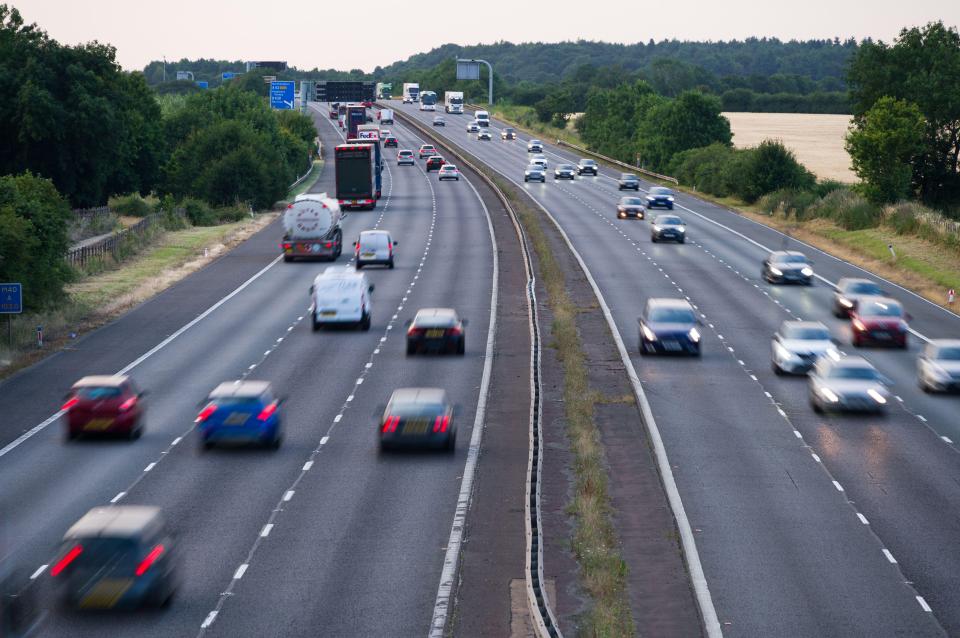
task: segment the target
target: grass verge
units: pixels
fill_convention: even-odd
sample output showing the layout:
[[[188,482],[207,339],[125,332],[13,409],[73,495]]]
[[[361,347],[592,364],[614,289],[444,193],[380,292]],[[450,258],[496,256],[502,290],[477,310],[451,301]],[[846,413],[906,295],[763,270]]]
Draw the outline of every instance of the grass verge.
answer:
[[[299,184],[290,190],[287,196],[287,201],[293,201],[295,197],[308,191],[318,180],[323,171],[324,161],[321,159],[315,159],[311,167],[310,172],[306,178]]]
[[[263,214],[255,218],[218,226],[194,227],[165,233],[139,254],[114,268],[86,276],[67,287],[68,298],[55,309],[22,315],[14,319],[13,348],[7,343],[6,326],[0,325],[0,378],[5,377],[67,346],[78,336],[104,325],[132,307],[150,298],[200,268],[245,239],[274,219],[275,214]],[[44,327],[44,346],[41,350],[36,344],[36,326]]]
[[[533,108],[528,106],[512,105],[496,105],[487,108],[491,115],[512,126],[542,137],[551,142],[560,139],[568,143],[582,146],[586,146],[577,133],[571,122],[563,129],[539,121]]]
[[[635,636],[635,628],[626,594],[626,564],[621,556],[609,494],[605,457],[599,431],[593,420],[594,406],[604,398],[590,387],[585,354],[582,348],[576,322],[580,310],[571,300],[566,291],[566,277],[555,257],[541,224],[541,217],[516,196],[509,185],[494,177],[495,182],[511,201],[530,239],[537,258],[539,275],[547,292],[548,302],[554,318],[551,326],[552,346],[556,351],[564,372],[563,395],[568,437],[573,455],[575,484],[572,498],[566,510],[576,521],[572,549],[580,568],[583,586],[593,604],[584,616],[579,632],[586,636]]]

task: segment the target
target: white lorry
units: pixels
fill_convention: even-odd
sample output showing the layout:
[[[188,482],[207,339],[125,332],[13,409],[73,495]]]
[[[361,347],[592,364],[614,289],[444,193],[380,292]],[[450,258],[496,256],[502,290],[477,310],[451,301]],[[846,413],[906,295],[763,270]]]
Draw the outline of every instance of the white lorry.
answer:
[[[490,120],[489,113],[484,110],[477,110],[474,115],[477,123],[479,127],[490,127]]]
[[[419,95],[420,91],[418,83],[403,83],[403,103],[414,103],[419,101]]]
[[[328,197],[326,193],[298,195],[293,203],[288,206],[283,216],[284,233],[280,246],[285,262],[291,262],[298,258],[336,260],[342,252],[341,210],[336,199]]]
[[[391,109],[380,109],[377,113],[377,118],[380,124],[394,124],[394,111]]]
[[[444,100],[445,112],[449,114],[463,114],[463,109],[464,97],[462,92],[446,91],[444,94]]]

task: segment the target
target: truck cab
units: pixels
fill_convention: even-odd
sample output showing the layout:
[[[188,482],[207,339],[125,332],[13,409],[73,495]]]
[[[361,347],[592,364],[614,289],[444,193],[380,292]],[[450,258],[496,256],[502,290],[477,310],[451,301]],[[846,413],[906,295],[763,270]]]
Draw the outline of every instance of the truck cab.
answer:
[[[475,118],[479,127],[490,127],[490,117],[488,112],[484,110],[479,110],[475,112]]]

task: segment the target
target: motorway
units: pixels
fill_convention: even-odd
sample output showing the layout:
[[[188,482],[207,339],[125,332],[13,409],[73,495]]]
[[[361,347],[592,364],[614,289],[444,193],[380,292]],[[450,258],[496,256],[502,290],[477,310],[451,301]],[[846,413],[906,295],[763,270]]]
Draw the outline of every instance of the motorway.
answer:
[[[0,529],[0,558],[15,562],[48,586],[45,571],[66,529],[91,507],[112,503],[162,506],[182,552],[182,585],[169,609],[135,614],[82,614],[50,609],[42,635],[99,636],[272,636],[425,635],[429,630],[474,422],[483,393],[495,276],[493,239],[484,205],[466,180],[440,183],[417,167],[399,167],[388,161],[381,203],[375,211],[352,213],[344,219],[345,263],[352,255],[350,244],[362,229],[387,228],[398,242],[396,269],[367,269],[375,288],[371,331],[334,330],[312,333],[307,313],[309,285],[327,263],[283,263],[279,257],[280,222],[275,222],[236,249],[107,326],[78,340],[74,346],[0,383]],[[193,426],[199,402],[219,382],[240,378],[268,380],[289,400],[284,404],[285,442],[278,451],[219,449],[201,453]],[[66,444],[57,414],[65,392],[78,377],[127,370],[150,393],[146,432],[139,441],[82,441]],[[456,454],[378,454],[375,433],[380,414],[393,388],[412,385],[444,387],[457,408],[458,440]],[[469,321],[466,357],[404,357],[404,323],[419,307],[452,306]],[[326,150],[343,138],[324,115],[313,114]],[[329,161],[313,192],[333,191],[333,164]],[[419,143],[401,126],[394,127],[404,147]]]
[[[693,532],[710,596],[725,636],[909,636],[960,635],[960,543],[960,454],[960,398],[925,395],[916,385],[915,361],[923,339],[960,336],[960,318],[889,283],[882,284],[914,315],[909,351],[865,349],[861,352],[892,380],[896,402],[885,416],[816,415],[808,405],[805,379],[774,376],[770,366],[770,338],[783,320],[794,318],[822,321],[851,353],[849,325],[830,314],[831,283],[844,276],[865,276],[862,270],[727,210],[685,194],[678,194],[676,212],[687,224],[687,244],[651,244],[648,221],[616,220],[617,172],[605,167],[599,176],[554,183],[551,172],[558,162],[577,163],[577,155],[549,143],[544,147],[550,164],[546,184],[523,182],[528,136],[501,142],[502,122],[493,122],[493,141],[480,141],[465,131],[470,114],[445,116],[447,127],[432,129],[524,190],[558,222],[603,295],[649,400]],[[704,317],[705,338],[702,360],[639,356],[636,320],[647,297],[687,297]],[[806,252],[814,260],[819,279],[811,288],[768,285],[759,278],[761,262],[767,252],[785,247]],[[434,115],[407,105],[393,107],[429,127]]]

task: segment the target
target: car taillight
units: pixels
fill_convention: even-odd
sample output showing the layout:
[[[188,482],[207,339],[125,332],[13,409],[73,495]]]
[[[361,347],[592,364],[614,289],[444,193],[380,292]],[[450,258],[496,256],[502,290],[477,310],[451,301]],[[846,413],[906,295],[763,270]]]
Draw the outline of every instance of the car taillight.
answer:
[[[433,429],[434,434],[435,433],[439,432],[444,434],[447,430],[449,425],[450,417],[449,415],[445,415],[436,417]]]
[[[61,410],[68,410],[75,406],[79,403],[79,397],[73,396],[66,401],[61,408]]]
[[[326,242],[325,245],[326,248],[331,248],[333,247],[333,243],[331,242]]]
[[[408,336],[419,336],[423,334],[424,330],[421,328],[414,327],[410,327],[407,332]]]
[[[217,407],[216,405],[211,403],[204,407],[195,419],[195,423],[200,423],[204,422],[216,411]]]
[[[462,333],[462,329],[459,327],[453,327],[449,329],[448,330],[448,334],[452,336],[460,336]]]
[[[263,409],[259,414],[257,418],[261,421],[266,421],[274,414],[277,409],[278,405],[276,401],[267,405]]]
[[[163,545],[157,545],[152,549],[136,568],[135,573],[136,576],[141,576],[154,564],[164,551]]]
[[[77,545],[72,548],[51,568],[51,576],[57,576],[79,556],[82,552],[82,546]]]
[[[121,411],[126,411],[132,408],[136,405],[138,397],[134,396],[127,399],[127,400],[120,404],[119,409]]]
[[[282,243],[281,244],[281,248],[284,250],[288,250],[292,249],[293,245],[292,243],[288,242],[284,242]]]
[[[382,433],[390,433],[395,432],[398,425],[400,421],[400,417],[396,416],[389,416],[385,421],[382,428]]]

